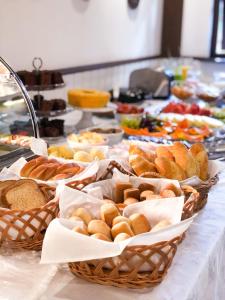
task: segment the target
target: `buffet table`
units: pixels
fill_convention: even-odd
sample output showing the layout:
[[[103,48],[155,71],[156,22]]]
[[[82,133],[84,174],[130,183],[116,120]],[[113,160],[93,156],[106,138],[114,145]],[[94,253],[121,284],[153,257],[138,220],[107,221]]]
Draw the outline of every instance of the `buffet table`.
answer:
[[[1,270],[0,281],[1,285],[0,294],[0,299],[14,300],[37,299],[45,300],[88,299],[97,300],[101,299],[108,300],[120,299],[161,300],[172,300],[176,299],[183,300],[221,300],[225,298],[225,288],[224,284],[225,272],[225,206],[224,197],[225,171],[220,176],[220,182],[211,191],[209,195],[209,200],[206,206],[199,214],[189,229],[186,238],[179,247],[171,267],[163,282],[157,287],[153,289],[135,290],[122,289],[92,284],[74,277],[68,270],[66,265],[58,267],[55,265],[39,265],[40,253],[32,252],[27,252],[15,253],[7,252],[0,256],[0,266]]]

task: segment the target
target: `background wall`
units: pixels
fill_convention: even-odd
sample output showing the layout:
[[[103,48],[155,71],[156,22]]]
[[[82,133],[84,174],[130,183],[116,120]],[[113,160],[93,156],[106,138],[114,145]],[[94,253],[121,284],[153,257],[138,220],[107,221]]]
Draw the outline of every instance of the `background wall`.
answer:
[[[6,59],[16,69],[32,69],[31,64],[33,57],[38,56],[42,57],[45,63],[44,67],[49,69],[69,67],[101,62],[112,61],[160,54],[162,12],[163,0],[141,0],[138,9],[132,10],[128,8],[127,0],[21,0],[17,1],[13,0],[1,1],[0,20],[0,55]]]
[[[181,56],[209,57],[210,55],[212,31],[213,18],[214,0],[184,0],[183,13],[182,29],[181,50]]]

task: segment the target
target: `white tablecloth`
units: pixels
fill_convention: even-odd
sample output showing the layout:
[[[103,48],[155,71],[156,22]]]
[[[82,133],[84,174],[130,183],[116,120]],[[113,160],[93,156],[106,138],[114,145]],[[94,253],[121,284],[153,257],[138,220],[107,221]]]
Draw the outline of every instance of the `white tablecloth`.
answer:
[[[102,299],[107,300],[133,300],[221,300],[225,299],[225,286],[224,282],[225,276],[225,173],[220,176],[220,181],[217,185],[210,193],[208,202],[206,206],[196,218],[194,222],[189,229],[185,239],[179,247],[171,267],[163,282],[158,286],[152,290],[148,289],[140,290],[130,290],[104,286],[90,283],[75,277],[70,273],[66,266],[62,266],[57,270],[56,266],[48,265],[38,265],[40,254],[33,252],[23,252],[13,256],[7,255],[0,255],[0,300],[31,300],[35,299],[44,300],[78,300],[83,299],[98,300]]]

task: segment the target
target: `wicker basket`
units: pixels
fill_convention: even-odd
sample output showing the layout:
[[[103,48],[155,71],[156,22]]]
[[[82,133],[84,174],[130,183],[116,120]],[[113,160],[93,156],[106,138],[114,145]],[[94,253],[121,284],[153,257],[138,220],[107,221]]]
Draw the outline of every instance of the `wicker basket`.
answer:
[[[192,217],[195,212],[195,209],[198,204],[199,200],[199,194],[196,189],[190,186],[186,185],[182,186],[182,188],[184,193],[185,199],[182,216],[182,218],[180,219],[184,220],[188,218]]]
[[[107,168],[103,174],[98,180],[103,180],[107,179],[112,178],[114,168],[115,169],[116,169],[120,171],[122,173],[127,175],[131,175],[131,173],[124,169],[122,165],[119,163],[115,161],[111,161],[108,166]]]
[[[201,184],[197,186],[195,186],[195,188],[198,192],[199,194],[199,198],[196,204],[194,212],[198,212],[200,210],[206,205],[208,198],[208,194],[211,188],[217,183],[219,179],[218,175],[217,175],[213,177],[206,183]]]
[[[50,201],[45,205],[40,208],[37,208],[25,211],[15,210],[11,210],[0,208],[0,232],[1,236],[0,243],[5,247],[15,249],[41,250],[44,234],[50,222],[58,215],[59,209],[58,205],[58,201]]]
[[[72,181],[66,184],[68,187],[79,190],[82,190],[85,186],[90,184],[96,182],[97,176],[97,174],[96,174],[92,176],[84,179],[82,180],[78,180]]]
[[[115,258],[106,258],[104,259],[69,263],[69,267],[72,273],[77,276],[88,281],[104,285],[109,285],[124,288],[131,288],[136,289],[149,287],[153,287],[161,283],[167,272],[167,271],[171,264],[174,256],[177,250],[177,246],[181,242],[183,235],[171,240],[154,244],[155,245],[135,246],[129,246],[125,248],[121,255],[120,255]],[[148,268],[148,271],[140,272],[142,268]],[[126,271],[121,271],[121,268],[126,269]],[[110,268],[106,268],[105,266],[110,266]]]

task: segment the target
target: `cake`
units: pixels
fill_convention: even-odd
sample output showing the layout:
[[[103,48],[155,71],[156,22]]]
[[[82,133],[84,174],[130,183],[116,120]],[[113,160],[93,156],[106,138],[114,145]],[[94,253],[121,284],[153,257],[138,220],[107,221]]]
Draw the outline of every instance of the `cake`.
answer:
[[[109,101],[111,95],[107,92],[94,90],[92,90],[73,89],[68,91],[68,100],[69,104],[76,107],[87,108],[98,108],[105,107]]]

